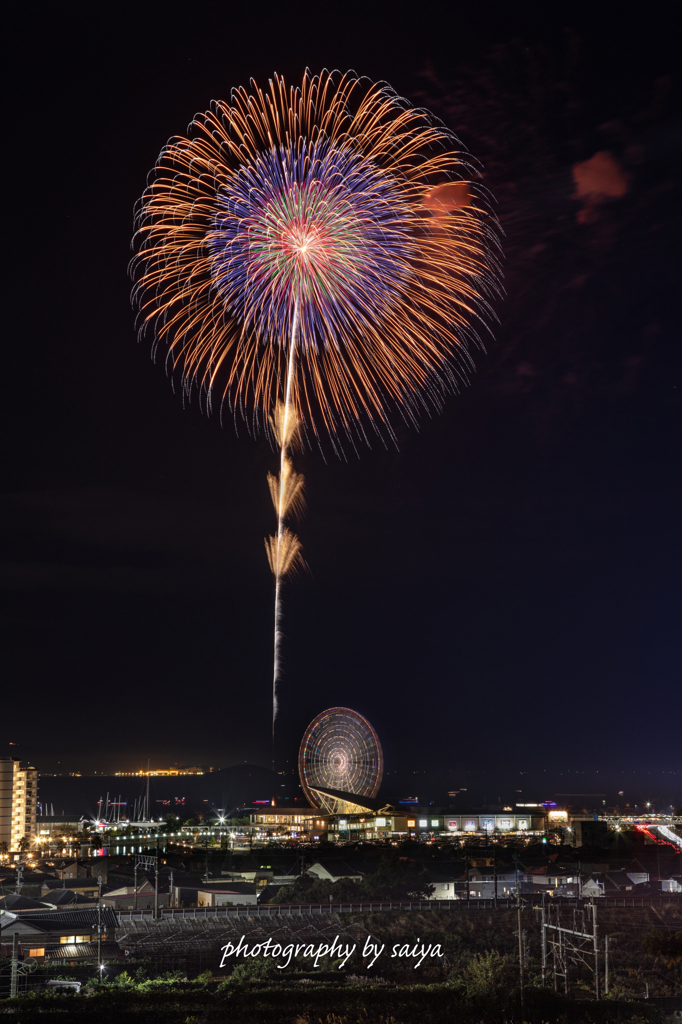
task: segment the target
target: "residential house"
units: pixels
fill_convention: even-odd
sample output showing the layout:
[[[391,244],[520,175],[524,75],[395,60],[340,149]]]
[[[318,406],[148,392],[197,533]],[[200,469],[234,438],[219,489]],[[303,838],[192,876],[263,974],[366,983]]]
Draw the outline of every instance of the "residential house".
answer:
[[[84,905],[93,907],[96,903],[96,899],[86,896],[79,892],[64,888],[60,888],[43,893],[40,901],[53,909],[79,907]]]
[[[97,878],[87,877],[83,878],[75,877],[76,878],[62,879],[60,887],[74,892],[78,892],[85,896],[92,898],[97,898],[100,893],[100,888]],[[46,893],[54,890],[55,879],[43,880],[41,894],[41,898]],[[101,889],[101,893],[104,894],[111,888],[102,883]]]
[[[227,905],[255,905],[258,901],[258,892],[255,884],[247,882],[235,882],[224,884],[220,887],[205,887],[196,891],[196,902],[199,907],[213,907]]]
[[[103,927],[102,940],[114,940],[117,919],[115,914],[110,908],[75,910],[47,910],[40,913],[35,911],[15,913],[4,911],[0,914],[0,926],[4,943],[11,942],[15,933],[24,947],[28,946],[31,951],[29,955],[36,957],[45,956],[47,951],[54,946],[93,942],[97,940],[98,918]]]
[[[342,859],[331,858],[323,862],[318,861],[308,868],[305,873],[316,879],[333,882],[334,883],[340,880],[347,881],[361,882],[363,877],[363,873],[357,869],[353,869]]]
[[[168,885],[159,885],[157,893],[155,887],[149,880],[143,879],[138,886],[136,895],[134,886],[125,886],[107,891],[102,898],[102,904],[123,911],[133,910],[161,909],[171,906],[171,894]]]
[[[46,903],[38,901],[20,894],[12,893],[0,898],[0,911],[6,911],[14,913],[21,911],[33,911],[50,909]]]

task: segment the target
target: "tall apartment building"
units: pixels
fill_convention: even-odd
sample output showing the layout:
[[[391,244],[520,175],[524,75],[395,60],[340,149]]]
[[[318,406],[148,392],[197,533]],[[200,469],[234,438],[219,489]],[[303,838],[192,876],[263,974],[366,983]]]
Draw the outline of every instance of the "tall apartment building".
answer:
[[[38,772],[34,767],[21,768],[21,760],[10,758],[0,758],[0,841],[7,841],[10,851],[18,851],[20,839],[24,836],[31,837],[35,835],[36,827]]]

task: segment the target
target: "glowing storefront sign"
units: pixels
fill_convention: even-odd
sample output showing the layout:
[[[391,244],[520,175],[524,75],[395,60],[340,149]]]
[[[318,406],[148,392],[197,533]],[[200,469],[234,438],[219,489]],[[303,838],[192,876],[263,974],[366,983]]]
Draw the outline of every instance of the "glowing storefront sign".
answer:
[[[475,819],[466,819],[464,823],[464,831],[476,831],[477,823]]]
[[[529,824],[528,819],[523,818],[519,818],[517,824],[519,830],[526,830],[529,828]]]
[[[386,827],[386,818],[380,817],[376,819],[376,827]]]

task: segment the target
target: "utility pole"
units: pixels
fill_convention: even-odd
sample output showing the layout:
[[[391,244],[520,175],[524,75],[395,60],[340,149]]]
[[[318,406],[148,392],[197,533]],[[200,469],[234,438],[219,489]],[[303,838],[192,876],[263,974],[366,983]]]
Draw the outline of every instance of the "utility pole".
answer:
[[[470,900],[470,881],[471,859],[467,854],[466,863],[467,885],[467,902],[471,901]]]
[[[541,948],[541,965],[542,987],[544,988],[546,984],[547,950],[546,910],[545,909],[545,895],[543,892],[542,896],[541,919],[541,933],[542,937]]]
[[[522,1017],[523,1019],[525,1004],[525,987],[523,937],[522,932],[522,919],[521,900],[520,895],[517,890],[517,916],[518,938],[519,960],[520,994]]]
[[[136,858],[134,868],[134,910],[137,910],[138,892],[138,862]]]
[[[101,888],[101,882],[100,884],[100,893],[98,898],[97,911],[97,957],[99,973],[99,978],[101,981],[102,975],[102,923]]]
[[[497,868],[497,848],[495,845],[493,852],[494,866],[494,908],[497,909],[498,897],[498,891]]]
[[[157,829],[156,838],[156,848],[155,871],[155,884],[154,907],[154,920],[158,919],[158,891],[159,869],[159,854],[158,833]]]
[[[19,937],[16,931],[13,936],[13,942],[11,966],[10,998],[15,998],[18,994],[17,990],[18,986],[18,969],[19,947]]]
[[[173,886],[173,871],[171,870],[169,878],[169,907],[174,907]]]
[[[595,981],[595,997],[598,1001],[600,997],[599,955],[598,934],[597,905],[592,897],[593,926],[594,965]]]
[[[604,951],[605,955],[604,978],[604,993],[607,997],[609,994],[609,936],[605,935],[605,946]]]

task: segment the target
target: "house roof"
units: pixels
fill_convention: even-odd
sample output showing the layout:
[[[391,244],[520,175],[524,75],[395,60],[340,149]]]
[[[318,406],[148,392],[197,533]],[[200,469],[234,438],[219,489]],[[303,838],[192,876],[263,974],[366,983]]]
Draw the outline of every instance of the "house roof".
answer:
[[[84,909],[79,910],[67,911],[56,910],[48,911],[41,915],[33,914],[21,920],[45,932],[54,932],[69,928],[96,928],[98,923],[98,909]],[[117,916],[111,908],[101,907],[101,923],[106,930],[115,929],[118,925]]]
[[[339,858],[332,858],[323,860],[318,860],[306,870],[309,871],[317,866],[321,867],[334,877],[338,878],[360,876],[366,873],[356,867],[351,867],[346,861]]]
[[[267,885],[260,891],[258,901],[262,904],[270,903],[277,894],[283,888],[282,884],[275,884],[271,883]]]
[[[213,885],[203,885],[196,891],[209,893],[256,894],[256,887],[254,883],[244,882],[225,882],[225,883]]]
[[[105,902],[110,901],[115,905],[119,902],[125,902],[126,904],[130,902],[134,903],[135,899],[134,893],[118,892],[120,893],[109,894],[104,897]],[[138,901],[142,902],[146,901],[146,906],[149,901],[154,899],[154,891],[145,890],[144,892],[139,892],[137,896]],[[164,895],[168,895],[167,890],[163,892],[159,888],[159,895],[160,899]]]
[[[98,945],[95,941],[86,943],[60,944],[56,949],[46,950],[45,960],[50,961],[68,961],[76,959],[96,959],[98,955]],[[116,942],[106,942],[101,944],[101,952],[102,958],[107,960],[122,959],[125,955]]]
[[[48,909],[46,904],[27,897],[20,894],[11,894],[5,896],[0,899],[0,909],[13,912],[28,910]]]
[[[133,886],[120,886],[122,887],[112,888],[106,893],[107,897],[112,897],[122,895],[134,895],[135,890]],[[145,893],[154,892],[154,887],[149,880],[145,878],[137,888],[138,895]]]
[[[627,875],[625,871],[610,871],[606,873],[609,880],[620,888],[630,889],[634,888],[634,881]]]
[[[59,888],[42,894],[42,900],[43,904],[49,904],[53,906],[83,905],[82,904],[92,905],[92,899],[80,893],[64,888]]]
[[[23,885],[30,885],[37,884],[47,879],[55,880],[55,876],[45,872],[29,871],[25,871],[23,877]],[[12,871],[12,874],[0,876],[0,885],[12,886],[16,886],[16,873]]]
[[[82,877],[78,878],[70,878],[62,879],[50,878],[43,881],[43,887],[48,887],[50,891],[61,888],[69,890],[94,889],[99,890],[99,884],[96,877]],[[102,894],[111,891],[112,887],[102,883]]]

